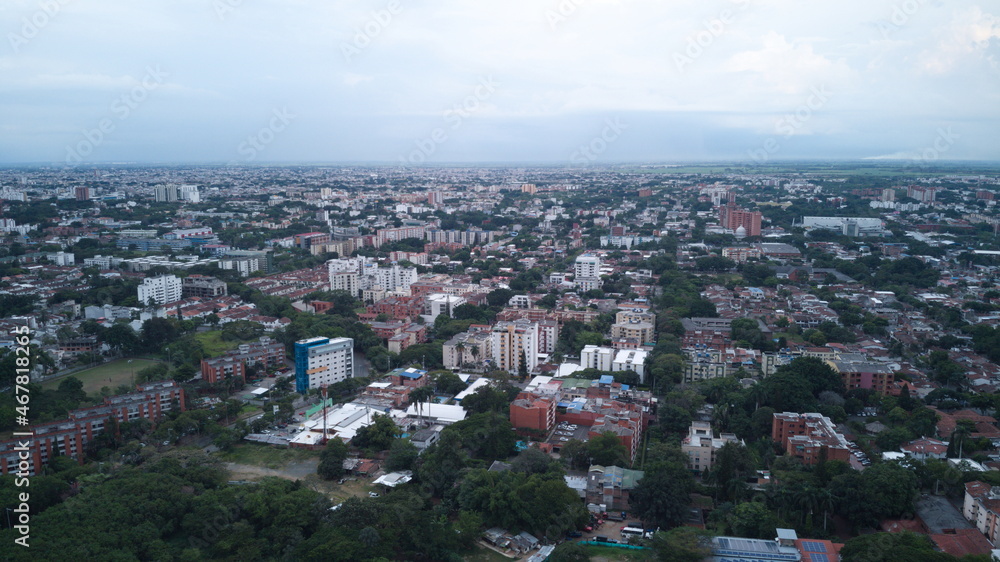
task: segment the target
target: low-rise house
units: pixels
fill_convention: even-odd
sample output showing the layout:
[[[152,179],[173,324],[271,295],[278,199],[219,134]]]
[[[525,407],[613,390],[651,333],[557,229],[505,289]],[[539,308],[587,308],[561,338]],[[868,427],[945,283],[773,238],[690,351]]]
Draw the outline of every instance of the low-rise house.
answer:
[[[688,458],[688,468],[693,471],[706,471],[711,469],[714,463],[716,453],[727,443],[743,443],[733,433],[721,433],[719,438],[714,437],[712,428],[710,423],[701,421],[693,421],[690,427],[688,436],[683,439],[681,445],[681,450]]]
[[[936,459],[946,459],[949,443],[935,439],[929,438],[921,438],[901,446],[900,449],[912,458],[917,460]]]
[[[586,496],[587,503],[604,504],[607,510],[624,511],[629,511],[629,495],[644,475],[643,471],[627,469],[622,467],[593,465],[588,469]]]

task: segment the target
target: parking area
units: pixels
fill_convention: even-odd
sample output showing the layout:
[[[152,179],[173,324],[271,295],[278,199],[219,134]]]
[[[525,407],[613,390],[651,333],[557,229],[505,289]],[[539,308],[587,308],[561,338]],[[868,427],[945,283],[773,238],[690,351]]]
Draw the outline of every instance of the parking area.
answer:
[[[622,528],[629,526],[641,528],[641,524],[636,519],[627,517],[625,520],[619,521],[604,519],[598,519],[600,523],[591,523],[592,531],[581,531],[582,535],[581,540],[599,541],[605,542],[597,537],[602,537],[609,542],[627,543],[628,539],[623,537],[621,532]]]
[[[871,461],[865,453],[852,441],[847,442],[851,452],[850,465],[857,470],[862,470],[871,465]]]
[[[575,424],[571,424],[564,422],[559,422],[553,432],[547,440],[554,448],[558,449],[564,444],[572,439],[577,439],[581,441],[586,441],[589,430],[588,426],[583,426]]]

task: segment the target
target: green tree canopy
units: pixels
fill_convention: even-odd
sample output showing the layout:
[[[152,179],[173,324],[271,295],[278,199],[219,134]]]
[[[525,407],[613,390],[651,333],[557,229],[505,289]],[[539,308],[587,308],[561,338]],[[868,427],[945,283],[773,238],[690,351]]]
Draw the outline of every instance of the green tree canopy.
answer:
[[[348,447],[341,439],[334,437],[328,441],[321,454],[320,461],[317,471],[321,478],[328,480],[339,478],[345,473],[343,463],[347,459],[348,451]]]

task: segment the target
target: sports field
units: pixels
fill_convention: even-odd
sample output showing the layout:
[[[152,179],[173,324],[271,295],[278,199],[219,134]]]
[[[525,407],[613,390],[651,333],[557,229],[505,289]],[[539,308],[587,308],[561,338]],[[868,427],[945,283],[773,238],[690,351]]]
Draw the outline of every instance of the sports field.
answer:
[[[92,368],[77,372],[69,376],[75,377],[83,382],[83,390],[89,395],[99,394],[101,388],[107,386],[113,389],[122,384],[132,384],[132,375],[143,369],[160,362],[147,359],[121,359]],[[58,387],[60,381],[67,377],[60,377],[43,383],[42,387],[46,389],[54,389]]]

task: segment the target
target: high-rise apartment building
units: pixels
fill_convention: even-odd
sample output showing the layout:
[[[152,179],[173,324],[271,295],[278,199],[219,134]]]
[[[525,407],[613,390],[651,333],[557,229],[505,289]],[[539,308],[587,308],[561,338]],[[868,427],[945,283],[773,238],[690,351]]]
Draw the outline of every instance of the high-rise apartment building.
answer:
[[[728,204],[720,208],[719,216],[720,224],[723,228],[735,231],[741,227],[745,230],[746,236],[761,236],[761,228],[762,214],[758,211],[749,211],[739,208],[732,204]]]
[[[201,202],[199,187],[196,185],[181,185],[178,191],[178,195],[179,199],[195,203]]]
[[[331,290],[346,290],[356,297],[362,296],[363,291],[378,288],[388,291],[395,291],[401,289],[407,289],[417,281],[418,276],[416,268],[402,266],[395,264],[387,268],[379,268],[377,263],[370,258],[362,257],[355,258],[342,258],[329,260],[327,264]]]
[[[352,338],[334,338],[316,337],[297,341],[294,346],[295,360],[296,391],[302,393],[309,389],[315,388],[340,382],[353,377],[353,351],[354,343]]]
[[[144,279],[142,284],[138,288],[138,301],[143,305],[147,305],[150,301],[161,305],[177,301],[182,298],[183,288],[181,279],[173,275],[164,275],[156,277]]]
[[[599,277],[600,275],[601,260],[598,256],[591,254],[582,254],[575,259],[574,269],[575,277],[579,279],[582,277],[588,278]]]
[[[518,372],[523,361],[529,373],[536,368],[538,360],[538,347],[539,339],[538,324],[524,319],[498,322],[491,330],[492,358],[495,367],[513,373]]]
[[[374,270],[375,276],[375,284],[387,291],[392,291],[403,288],[408,288],[417,281],[418,275],[416,269],[411,267],[405,267],[398,265],[392,265],[391,267],[385,268],[378,268]]]
[[[158,185],[154,187],[154,196],[156,202],[177,202],[180,198],[180,192],[177,185]]]
[[[333,291],[345,291],[355,297],[359,297],[362,291],[360,281],[360,277],[357,272],[343,271],[330,272],[329,278],[330,288]]]

